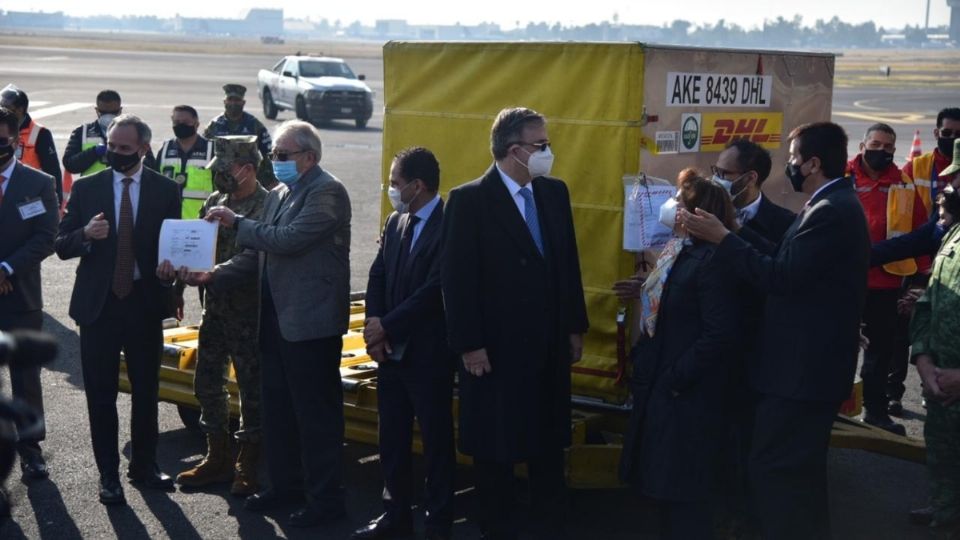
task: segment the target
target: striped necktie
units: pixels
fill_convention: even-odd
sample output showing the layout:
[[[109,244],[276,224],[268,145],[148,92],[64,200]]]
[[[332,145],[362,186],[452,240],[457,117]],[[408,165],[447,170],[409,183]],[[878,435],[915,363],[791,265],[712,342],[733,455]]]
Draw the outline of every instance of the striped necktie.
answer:
[[[525,221],[535,244],[540,254],[544,255],[544,250],[540,226],[532,188],[528,189],[525,187],[519,190],[520,195],[524,200],[524,215]]]
[[[123,187],[118,221],[117,244],[112,290],[117,298],[122,299],[129,295],[133,288],[134,274],[134,254],[133,235],[134,223],[132,205],[129,190],[133,179],[128,177],[122,179]]]

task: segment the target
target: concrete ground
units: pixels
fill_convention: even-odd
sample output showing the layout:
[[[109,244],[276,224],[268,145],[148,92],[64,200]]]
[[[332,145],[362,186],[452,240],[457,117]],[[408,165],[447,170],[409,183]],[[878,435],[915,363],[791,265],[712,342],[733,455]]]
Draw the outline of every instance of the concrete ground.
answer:
[[[0,529],[0,538],[224,538],[345,538],[353,528],[379,513],[380,477],[375,447],[350,443],[345,446],[348,519],[322,530],[300,531],[286,527],[283,511],[263,516],[244,512],[239,501],[230,497],[225,488],[208,493],[170,493],[140,492],[126,484],[129,506],[109,510],[96,502],[97,473],[93,465],[79,363],[79,339],[67,312],[76,261],[60,261],[53,257],[44,262],[45,326],[60,340],[60,357],[43,371],[49,435],[44,447],[52,473],[49,481],[23,485],[15,473],[8,484],[15,507],[13,521]],[[221,85],[231,82],[248,86],[247,110],[263,119],[256,91],[256,70],[274,65],[278,56],[251,54],[228,55],[88,50],[0,45],[0,86],[12,81],[30,93],[32,114],[52,130],[61,153],[72,128],[94,119],[92,103],[97,91],[108,87],[121,92],[125,112],[138,114],[154,127],[154,150],[171,134],[169,117],[172,106],[183,103],[197,107],[203,124],[221,111]],[[925,530],[907,524],[906,511],[926,503],[927,482],[923,466],[855,450],[831,450],[829,468],[833,519],[836,538],[926,538]],[[375,252],[379,226],[383,89],[381,59],[360,57],[348,60],[355,72],[366,74],[371,88],[377,92],[374,116],[366,130],[356,130],[350,121],[321,126],[324,142],[323,166],[345,182],[353,206],[352,289],[362,290]],[[902,133],[897,162],[908,152],[913,128],[924,130],[924,150],[932,149],[933,116],[941,106],[957,105],[953,89],[913,88],[908,90],[840,88],[834,94],[835,117],[856,139],[867,124],[883,118]],[[623,490],[576,491],[569,529],[573,538],[655,538],[656,522],[653,506]],[[204,447],[199,436],[184,429],[174,406],[161,403],[159,465],[173,475],[199,459]],[[478,538],[476,526],[468,517],[473,473],[468,467],[458,470],[458,521],[453,532],[459,538]],[[915,375],[911,373],[906,405],[908,433],[920,437],[923,417]],[[121,394],[118,405],[122,417],[120,441],[128,441],[129,398]],[[193,295],[188,295],[188,321],[200,315]],[[292,118],[287,111],[278,120]]]

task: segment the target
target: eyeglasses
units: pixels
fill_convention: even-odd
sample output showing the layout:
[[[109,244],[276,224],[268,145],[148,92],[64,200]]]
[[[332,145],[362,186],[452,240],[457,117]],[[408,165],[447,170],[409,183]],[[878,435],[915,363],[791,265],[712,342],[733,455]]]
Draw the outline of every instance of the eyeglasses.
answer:
[[[532,143],[520,141],[516,141],[510,144],[515,144],[523,146],[531,146],[535,147],[539,151],[543,152],[550,148],[550,142],[538,143]]]
[[[280,151],[274,150],[268,157],[273,161],[285,162],[292,156],[298,154],[306,152],[306,150],[301,150],[289,152],[285,151]]]
[[[960,130],[946,129],[940,129],[939,131],[940,137],[949,139],[952,138],[956,138],[960,137]]]
[[[714,166],[710,166],[710,170],[712,174],[722,178],[726,179],[728,175],[735,175],[738,177],[746,173],[735,171],[730,171]]]
[[[4,147],[9,146],[12,142],[13,138],[11,137],[0,137],[0,147]]]

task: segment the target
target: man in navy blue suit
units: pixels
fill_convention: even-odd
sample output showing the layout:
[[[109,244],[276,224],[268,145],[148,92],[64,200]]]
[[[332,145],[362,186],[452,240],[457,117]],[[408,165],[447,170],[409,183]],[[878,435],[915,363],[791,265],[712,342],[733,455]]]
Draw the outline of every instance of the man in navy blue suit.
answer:
[[[452,401],[454,358],[447,345],[441,285],[440,262],[443,202],[438,193],[440,177],[439,165],[433,153],[421,146],[404,150],[396,155],[390,170],[390,198],[395,210],[386,221],[377,256],[370,270],[366,300],[366,319],[364,335],[370,356],[378,362],[378,395],[380,458],[384,475],[384,501],[385,513],[354,533],[353,538],[370,539],[409,535],[412,531],[411,501],[412,491],[411,449],[414,416],[419,422],[426,461],[425,520],[427,539],[449,538],[452,520],[455,455],[453,442]]]

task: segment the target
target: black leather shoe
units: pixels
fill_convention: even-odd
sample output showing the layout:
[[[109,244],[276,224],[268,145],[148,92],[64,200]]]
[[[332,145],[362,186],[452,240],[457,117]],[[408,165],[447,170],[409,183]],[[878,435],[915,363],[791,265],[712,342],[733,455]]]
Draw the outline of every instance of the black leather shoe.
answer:
[[[362,540],[395,538],[413,534],[413,529],[412,518],[408,517],[406,519],[395,517],[386,513],[370,521],[367,525],[358,529],[352,534],[351,538]]]
[[[153,467],[145,470],[130,469],[126,475],[133,485],[159,490],[170,491],[174,490],[174,481],[169,475],[163,474],[155,464]]]
[[[20,462],[22,474],[25,479],[34,480],[44,479],[49,477],[49,471],[46,463],[42,455],[29,456],[31,457],[21,457],[21,462]]]
[[[108,480],[100,478],[99,501],[105,505],[122,505],[126,503],[122,487],[120,483],[119,479],[112,479]]]
[[[912,524],[927,526],[933,521],[934,510],[932,506],[921,508],[909,511],[909,519]]]
[[[903,413],[903,406],[901,400],[890,400],[887,409],[888,414],[892,416],[901,417]]]
[[[904,426],[893,421],[886,413],[880,414],[875,414],[868,411],[864,415],[862,419],[863,423],[874,426],[894,434],[902,436],[906,436],[906,431]]]
[[[290,515],[289,520],[289,525],[294,527],[303,528],[318,526],[338,521],[346,516],[346,512],[343,508],[325,509],[318,509],[311,506],[306,506]]]

